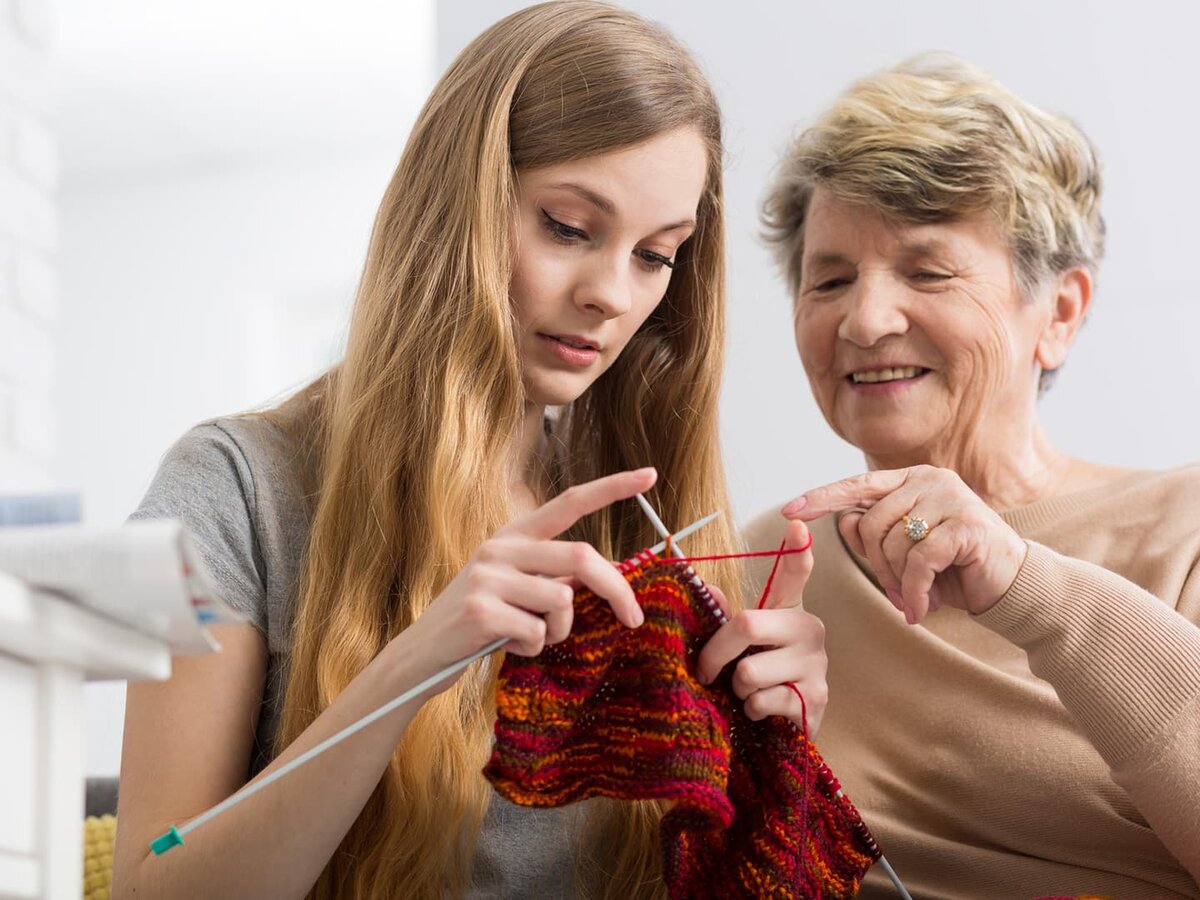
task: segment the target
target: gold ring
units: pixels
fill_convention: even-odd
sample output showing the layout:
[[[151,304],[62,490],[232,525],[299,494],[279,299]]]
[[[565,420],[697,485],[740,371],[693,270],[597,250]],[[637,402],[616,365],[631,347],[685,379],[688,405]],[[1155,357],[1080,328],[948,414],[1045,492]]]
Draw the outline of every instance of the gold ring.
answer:
[[[926,520],[920,517],[906,515],[903,517],[904,531],[907,537],[915,543],[924,540],[929,534],[930,528]]]

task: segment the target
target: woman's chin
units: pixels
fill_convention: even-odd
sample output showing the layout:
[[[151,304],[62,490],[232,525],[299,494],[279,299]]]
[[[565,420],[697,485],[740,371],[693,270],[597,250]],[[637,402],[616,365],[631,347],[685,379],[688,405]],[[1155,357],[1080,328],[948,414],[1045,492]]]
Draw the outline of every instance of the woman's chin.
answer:
[[[844,438],[871,459],[889,461],[887,467],[892,468],[919,464],[925,461],[931,438],[927,428],[922,428],[919,432],[911,427],[881,427],[852,427],[842,432]]]
[[[562,383],[547,383],[543,382],[526,386],[526,396],[529,403],[543,407],[565,406],[579,399],[590,386],[590,381],[587,385]]]

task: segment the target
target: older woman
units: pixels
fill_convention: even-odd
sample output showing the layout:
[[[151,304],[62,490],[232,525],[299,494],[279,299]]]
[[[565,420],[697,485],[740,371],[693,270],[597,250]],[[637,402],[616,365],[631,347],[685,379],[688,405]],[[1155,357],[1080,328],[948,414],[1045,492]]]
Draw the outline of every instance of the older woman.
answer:
[[[1164,472],[1125,470],[1069,457],[1051,444],[1037,422],[1037,396],[1064,360],[1089,307],[1103,240],[1098,166],[1092,148],[1074,124],[1030,106],[978,71],[950,57],[923,57],[852,86],[789,150],[769,196],[765,217],[793,294],[796,342],[815,397],[832,429],[864,452],[867,474],[809,491],[785,505],[782,516],[812,523],[817,558],[804,603],[826,623],[830,698],[818,742],[904,881],[921,898],[999,898],[1091,893],[1123,898],[1200,896],[1200,466]],[[779,540],[786,520],[774,511],[749,527],[753,546]],[[863,895],[887,896],[887,881],[874,872]]]

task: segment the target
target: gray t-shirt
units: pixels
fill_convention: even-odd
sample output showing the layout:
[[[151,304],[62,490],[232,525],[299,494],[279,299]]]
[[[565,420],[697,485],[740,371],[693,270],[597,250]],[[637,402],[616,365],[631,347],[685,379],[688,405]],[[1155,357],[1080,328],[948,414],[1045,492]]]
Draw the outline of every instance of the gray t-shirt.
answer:
[[[226,601],[247,616],[267,640],[269,660],[250,777],[271,760],[284,690],[297,583],[307,542],[313,499],[305,495],[307,453],[287,432],[258,415],[216,419],[191,429],[167,452],[133,519],[176,518],[184,521]],[[572,895],[572,845],[581,824],[580,805],[541,810],[517,806],[493,794],[476,846],[470,897],[562,897]]]

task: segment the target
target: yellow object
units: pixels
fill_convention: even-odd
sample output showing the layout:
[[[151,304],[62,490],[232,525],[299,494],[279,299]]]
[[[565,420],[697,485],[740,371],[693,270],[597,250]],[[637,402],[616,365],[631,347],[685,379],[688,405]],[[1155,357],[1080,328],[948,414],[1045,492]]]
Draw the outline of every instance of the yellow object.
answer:
[[[110,900],[116,820],[111,814],[98,817],[90,816],[85,819],[84,846],[83,894],[84,900]]]

